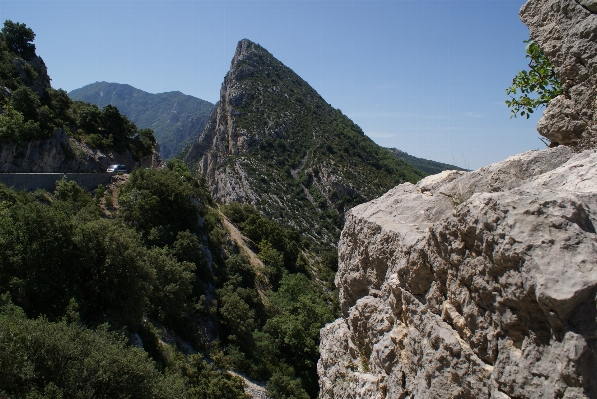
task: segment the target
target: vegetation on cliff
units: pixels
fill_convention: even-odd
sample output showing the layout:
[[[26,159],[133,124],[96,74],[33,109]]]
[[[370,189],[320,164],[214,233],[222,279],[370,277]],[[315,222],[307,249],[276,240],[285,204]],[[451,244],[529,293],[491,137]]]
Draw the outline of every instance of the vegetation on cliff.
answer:
[[[4,293],[0,318],[0,364],[12,370],[0,379],[0,394],[15,398],[43,395],[50,397],[79,397],[84,390],[91,398],[96,391],[119,392],[112,397],[181,397],[186,398],[243,397],[242,382],[224,372],[230,368],[267,383],[267,389],[272,398],[315,397],[318,390],[316,368],[320,327],[337,317],[335,294],[321,287],[331,284],[336,258],[319,262],[314,274],[301,250],[300,235],[263,217],[257,210],[247,205],[231,204],[218,211],[205,188],[193,178],[181,161],[170,161],[166,169],[136,170],[118,191],[98,189],[93,196],[70,181],[60,180],[54,193],[38,192],[30,194],[0,187],[0,293]],[[262,264],[254,264],[229,234],[224,214],[246,235]],[[142,339],[143,350],[132,347],[130,343],[136,334]],[[99,373],[120,375],[98,382],[93,377]],[[198,354],[183,358],[179,351]],[[317,281],[327,276],[324,286]]]
[[[69,135],[86,143],[92,147],[119,152],[130,151],[137,160],[152,154],[156,142],[153,133],[150,129],[140,129],[113,106],[107,106],[102,109],[90,104],[72,101],[64,90],[52,89],[43,60],[35,54],[35,47],[32,43],[36,35],[26,25],[6,20],[0,33],[0,142],[17,143],[27,141],[52,138],[56,129],[64,129]]]
[[[563,85],[556,73],[550,61],[538,44],[530,39],[524,42],[527,43],[526,50],[526,57],[530,59],[528,66],[528,70],[519,71],[512,82],[512,86],[506,89],[506,94],[510,95],[510,99],[506,100],[506,104],[511,110],[511,117],[524,116],[528,119],[536,109],[547,106],[550,101],[557,96],[563,93]]]

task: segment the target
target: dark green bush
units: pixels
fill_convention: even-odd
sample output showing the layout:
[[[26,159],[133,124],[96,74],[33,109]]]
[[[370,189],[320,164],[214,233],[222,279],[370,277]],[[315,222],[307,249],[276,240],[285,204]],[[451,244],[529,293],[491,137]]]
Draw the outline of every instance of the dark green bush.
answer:
[[[104,329],[90,330],[82,326],[61,321],[53,323],[43,318],[35,319],[27,319],[23,312],[13,305],[5,304],[0,311],[0,375],[0,393],[16,399],[25,398],[62,398],[66,399],[103,398],[165,398],[187,398],[186,389],[183,378],[179,375],[160,373],[144,351],[126,346],[126,339]]]

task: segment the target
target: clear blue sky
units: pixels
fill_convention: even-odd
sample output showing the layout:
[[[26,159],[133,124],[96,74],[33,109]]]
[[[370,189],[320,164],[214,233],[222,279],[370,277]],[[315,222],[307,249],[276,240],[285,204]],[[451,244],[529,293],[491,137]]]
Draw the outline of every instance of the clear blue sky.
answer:
[[[398,148],[418,157],[477,168],[530,149],[544,148],[535,129],[537,119],[509,119],[505,91],[517,71],[526,67],[523,40],[528,39],[528,29],[519,21],[518,12],[525,0],[501,0],[289,1],[104,1],[0,0],[0,18],[25,23],[36,32],[36,49],[48,67],[53,86],[69,91],[97,81],[125,83],[149,92],[179,91],[213,102],[219,100],[219,90],[239,39],[247,38],[260,44],[314,87],[327,102],[340,109],[380,145]]]

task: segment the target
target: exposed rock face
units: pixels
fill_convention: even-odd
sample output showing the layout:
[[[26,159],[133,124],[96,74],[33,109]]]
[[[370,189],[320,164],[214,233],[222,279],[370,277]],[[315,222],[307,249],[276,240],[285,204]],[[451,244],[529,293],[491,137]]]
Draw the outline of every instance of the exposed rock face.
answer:
[[[13,62],[16,67],[20,79],[23,84],[29,87],[41,97],[44,94],[45,90],[51,87],[50,78],[47,72],[47,68],[42,58],[38,56],[36,56],[26,61],[21,58],[15,58]]]
[[[27,172],[44,173],[54,172],[67,173],[82,172],[80,173],[105,172],[108,166],[112,164],[126,164],[129,168],[138,167],[159,167],[163,164],[157,148],[153,155],[136,162],[131,153],[102,152],[98,149],[92,149],[87,145],[69,137],[62,129],[57,129],[51,139],[30,141],[20,144],[0,143],[0,173],[23,173]]]
[[[424,179],[417,184],[401,184],[376,200],[355,207],[349,212],[339,245],[339,269],[336,277],[343,317],[322,329],[319,368],[321,398],[597,398],[597,151],[590,150],[575,155],[570,148],[561,146],[550,150],[528,152],[473,172],[447,171]]]
[[[538,125],[538,132],[553,142],[571,146],[577,150],[597,148],[597,121],[596,117],[597,71],[597,2],[593,0],[529,0],[522,8],[520,12],[521,19],[530,29],[531,38],[542,48],[552,63],[565,88],[566,93],[551,101]]]
[[[199,159],[198,168],[214,186],[212,194],[218,202],[228,203],[234,201],[246,202],[255,205],[257,196],[251,188],[245,178],[246,174],[238,162],[232,167],[225,167],[222,171],[217,167],[226,161],[227,155],[239,155],[248,152],[250,140],[246,130],[237,128],[236,118],[240,113],[234,108],[241,105],[247,96],[242,80],[251,77],[253,70],[260,67],[254,63],[255,53],[263,52],[248,40],[245,39],[239,42],[232,60],[230,70],[225,77],[220,93],[220,100],[206,127],[188,154],[186,159]]]

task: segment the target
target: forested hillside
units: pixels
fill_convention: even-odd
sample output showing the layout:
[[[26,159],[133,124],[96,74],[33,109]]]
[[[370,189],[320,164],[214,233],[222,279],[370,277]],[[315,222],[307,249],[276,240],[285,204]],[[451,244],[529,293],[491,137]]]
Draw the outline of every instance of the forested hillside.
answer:
[[[19,192],[0,185],[0,370],[0,396],[10,398],[244,398],[243,381],[227,372],[233,369],[265,384],[270,398],[316,398],[318,390],[316,368],[320,327],[337,316],[337,302],[332,281],[338,260],[334,252],[307,256],[301,234],[267,219],[251,206],[232,203],[220,208],[214,203],[203,180],[191,174],[181,161],[171,160],[164,169],[138,168],[129,175],[116,175],[112,185],[88,193],[69,180],[60,180],[54,192]],[[64,91],[51,89],[42,59],[35,55],[32,31],[24,25],[7,21],[0,36],[2,101],[0,123],[2,141],[11,143],[42,139],[58,131],[67,132],[70,138],[113,151],[135,151],[141,155],[154,145],[151,130],[140,130],[113,106],[100,107],[70,100]]]
[[[36,34],[24,24],[6,21],[0,33],[0,143],[8,143],[17,144],[34,140],[50,139],[61,134],[65,134],[94,148],[121,153],[130,152],[136,160],[153,154],[155,139],[150,129],[140,129],[111,105],[101,109],[97,106],[77,101],[73,102],[64,90],[52,89],[45,64],[36,54],[33,42]],[[71,157],[76,156],[70,148],[65,151]]]
[[[438,162],[421,158],[416,157],[409,154],[405,152],[395,148],[386,148],[387,150],[398,158],[403,160],[411,165],[416,168],[430,175],[439,173],[445,170],[466,170],[457,166]]]
[[[64,398],[93,397],[100,392],[113,392],[113,397],[242,397],[242,382],[225,373],[228,368],[243,372],[253,379],[265,381],[272,398],[316,397],[319,329],[336,316],[334,295],[313,282],[303,255],[298,233],[283,228],[260,215],[252,206],[232,204],[223,208],[223,215],[213,204],[207,192],[180,162],[170,162],[166,170],[136,170],[120,188],[99,188],[92,197],[72,182],[61,181],[54,193],[40,192],[29,194],[0,187],[0,290],[3,294],[0,330],[0,367],[7,371],[0,378],[0,392],[16,399],[34,394],[61,393]],[[225,215],[236,224],[256,253],[258,262],[250,261],[251,251],[243,250],[232,238]],[[321,276],[328,276],[325,285],[331,288],[336,259],[332,253],[316,265]],[[103,382],[94,380],[98,372],[112,377]],[[138,335],[143,349],[129,346]],[[200,354],[183,358],[180,352]]]
[[[177,155],[187,146],[196,140],[197,136],[204,128],[214,107],[211,103],[176,91],[172,92],[154,94],[143,91],[126,84],[102,82],[97,82],[74,90],[68,93],[69,97],[75,100],[87,102],[102,107],[112,105],[142,128],[149,128],[153,130],[157,141],[159,143],[161,156],[165,159],[169,159]]]

